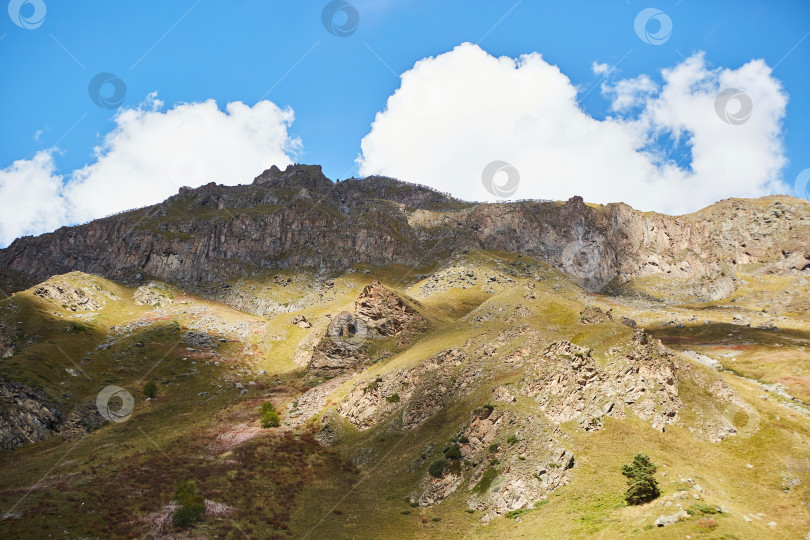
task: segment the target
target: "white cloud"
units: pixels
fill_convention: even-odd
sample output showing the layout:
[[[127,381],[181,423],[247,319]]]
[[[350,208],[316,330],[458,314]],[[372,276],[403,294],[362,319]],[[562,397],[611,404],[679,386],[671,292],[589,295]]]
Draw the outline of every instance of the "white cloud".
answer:
[[[598,121],[584,112],[577,103],[577,90],[566,76],[536,53],[517,58],[494,58],[475,45],[464,44],[447,53],[422,60],[402,76],[401,86],[389,99],[385,110],[378,114],[369,133],[361,143],[362,153],[358,160],[361,174],[381,174],[427,184],[465,199],[494,200],[481,183],[481,172],[487,164],[498,159],[513,164],[521,174],[521,184],[513,198],[566,199],[577,193],[590,201],[602,203],[622,201],[641,209],[673,213],[691,212],[727,196],[754,197],[777,191],[788,192],[779,175],[785,162],[781,139],[781,122],[788,99],[764,62],[756,59],[737,69],[709,69],[702,55],[695,55],[674,68],[662,71],[663,83],[660,88],[647,76],[605,84],[603,90],[617,116]],[[724,123],[715,112],[714,101],[719,91],[728,87],[740,88],[753,99],[753,114],[743,126]],[[691,147],[691,170],[667,157],[654,142],[663,137]]]
[[[602,84],[602,94],[611,98],[611,110],[615,112],[625,112],[631,109],[635,106],[639,106],[644,104],[646,98],[656,93],[660,89],[645,73],[637,77],[618,81],[612,84],[608,82]]]
[[[39,152],[32,160],[21,160],[0,171],[0,245],[5,245],[18,236],[46,232],[64,224],[82,222],[127,209],[160,202],[184,185],[198,186],[211,181],[231,185],[249,182],[263,170],[274,164],[284,168],[301,148],[300,140],[290,137],[287,130],[294,118],[292,109],[281,109],[269,101],[262,101],[251,107],[239,102],[230,103],[221,112],[213,100],[200,103],[181,104],[167,111],[161,111],[162,103],[152,94],[140,108],[120,110],[115,119],[116,126],[96,149],[96,161],[64,177],[57,174],[52,151]]]
[[[615,68],[606,63],[597,63],[595,60],[592,64],[592,70],[595,75],[601,75],[606,76],[612,73],[615,69]]]
[[[50,231],[65,223],[65,209],[61,194],[62,183],[56,172],[51,151],[40,151],[30,160],[18,160],[6,169],[0,170],[0,246],[5,246],[23,233]]]

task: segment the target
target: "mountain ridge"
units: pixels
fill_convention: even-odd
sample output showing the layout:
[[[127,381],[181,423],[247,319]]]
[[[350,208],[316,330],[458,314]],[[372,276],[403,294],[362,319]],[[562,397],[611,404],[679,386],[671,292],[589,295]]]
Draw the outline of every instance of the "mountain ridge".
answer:
[[[338,273],[358,264],[380,266],[399,264],[423,269],[447,260],[459,249],[498,249],[537,257],[568,274],[589,290],[598,292],[610,284],[619,287],[639,278],[662,274],[687,283],[693,299],[718,299],[735,288],[732,268],[739,265],[760,265],[762,272],[785,274],[810,272],[810,253],[803,239],[810,235],[810,203],[782,195],[756,199],[727,199],[690,215],[674,216],[637,211],[625,204],[588,205],[578,196],[566,202],[542,201],[468,203],[426,187],[379,176],[332,183],[316,165],[291,165],[283,172],[275,166],[256,177],[251,185],[221,186],[212,183],[196,188],[181,188],[179,193],[158,204],[35,237],[22,237],[0,252],[0,265],[9,270],[0,285],[11,292],[74,269],[134,284],[141,275],[179,283],[226,280],[235,276],[286,268],[311,268],[325,274]]]

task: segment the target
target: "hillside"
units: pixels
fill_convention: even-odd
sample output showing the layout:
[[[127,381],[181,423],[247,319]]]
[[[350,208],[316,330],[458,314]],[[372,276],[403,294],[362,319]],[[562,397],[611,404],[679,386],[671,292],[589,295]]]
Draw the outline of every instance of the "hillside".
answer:
[[[265,171],[250,186],[188,188],[161,204],[16,242],[0,253],[0,275],[10,296],[0,298],[0,537],[129,538],[566,538],[803,538],[810,530],[810,375],[810,235],[810,203],[787,197],[723,201],[694,214],[675,217],[639,212],[621,203],[595,207],[575,198],[565,202],[469,203],[417,186],[381,177],[332,183],[313,165]],[[643,505],[627,505],[622,468],[639,452],[653,460],[662,496]],[[192,479],[205,502],[204,519],[187,530],[171,526],[176,485]],[[262,428],[260,408],[269,401],[279,413],[281,426]],[[98,399],[110,385],[120,388],[104,409]],[[155,396],[145,396],[146,383],[155,383]]]
[[[455,251],[464,249],[501,250],[533,257],[564,271],[591,292],[611,284],[620,286],[639,278],[665,276],[673,295],[702,301],[724,297],[736,288],[733,276],[737,268],[754,268],[761,273],[799,274],[810,271],[808,202],[790,197],[768,197],[757,200],[726,200],[692,215],[675,217],[636,211],[624,204],[587,205],[578,196],[566,202],[529,202],[494,204],[465,203],[423,187],[377,176],[334,183],[323,175],[319,166],[293,165],[283,172],[274,167],[256,178],[252,185],[228,187],[211,184],[195,189],[184,188],[163,203],[37,237],[20,238],[0,253],[0,264],[5,270],[1,288],[12,291],[38,283],[53,275],[78,270],[133,284],[150,277],[196,288],[204,283],[262,274],[268,269],[308,269],[324,274],[344,271],[359,263],[374,266],[402,264],[424,273],[450,260]]]

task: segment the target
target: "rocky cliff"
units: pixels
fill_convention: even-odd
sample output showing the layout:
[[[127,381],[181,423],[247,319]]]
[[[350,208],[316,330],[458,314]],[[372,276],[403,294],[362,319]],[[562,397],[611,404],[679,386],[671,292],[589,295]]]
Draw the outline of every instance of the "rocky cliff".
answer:
[[[725,200],[692,215],[676,217],[636,211],[625,204],[589,205],[577,196],[566,202],[525,202],[486,204],[467,203],[424,187],[377,176],[334,183],[323,175],[319,166],[293,165],[282,171],[274,167],[257,177],[252,184],[229,187],[210,184],[195,189],[187,188],[160,204],[35,237],[20,238],[0,253],[0,264],[6,277],[0,287],[19,291],[20,274],[38,283],[53,275],[78,270],[128,282],[151,277],[177,283],[224,280],[237,275],[249,275],[273,268],[310,268],[326,274],[343,271],[360,262],[374,266],[402,264],[417,268],[443,262],[457,249],[494,249],[532,255],[562,270],[590,290],[599,290],[610,284],[619,285],[640,277],[661,276],[682,280],[677,287],[703,299],[721,298],[735,289],[734,270],[738,265],[760,265],[762,273],[810,273],[810,203],[789,197],[769,197],[753,200]]]

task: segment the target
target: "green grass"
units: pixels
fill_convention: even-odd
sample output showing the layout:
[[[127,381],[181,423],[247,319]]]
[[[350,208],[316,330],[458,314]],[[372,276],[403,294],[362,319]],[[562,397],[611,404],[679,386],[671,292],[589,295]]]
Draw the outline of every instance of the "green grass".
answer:
[[[283,416],[305,390],[328,379],[307,374],[293,359],[308,338],[325,329],[326,315],[349,309],[365,283],[378,278],[391,288],[405,283],[403,268],[372,269],[372,274],[349,274],[335,278],[335,292],[321,299],[307,273],[274,272],[233,283],[237,291],[266,295],[278,304],[302,302],[302,310],[265,317],[246,314],[221,303],[177,291],[169,316],[153,320],[103,349],[110,327],[152,318],[154,310],[131,302],[132,290],[108,281],[76,274],[68,278],[80,284],[88,280],[119,298],[89,318],[24,293],[15,294],[16,314],[0,308],[3,323],[34,338],[35,343],[0,364],[1,375],[40,387],[72,404],[93,400],[101,386],[117,383],[136,395],[135,413],[127,423],[106,425],[73,443],[51,439],[0,455],[0,510],[5,511],[53,467],[41,489],[35,488],[15,509],[23,518],[0,521],[0,537],[16,538],[67,532],[69,537],[146,536],[142,520],[170,503],[176,482],[191,478],[205,498],[237,508],[235,514],[198,523],[195,533],[210,537],[300,537],[312,531],[311,538],[338,537],[612,538],[765,537],[775,533],[765,524],[774,519],[779,536],[800,538],[810,527],[805,509],[806,489],[782,492],[783,457],[804,455],[802,441],[810,435],[807,418],[761,396],[761,390],[731,373],[717,373],[678,358],[680,421],[660,433],[628,411],[624,419],[605,418],[603,429],[586,433],[573,423],[562,425],[555,439],[576,457],[568,482],[534,505],[481,525],[482,511],[467,512],[470,495],[486,497],[495,483],[518,467],[530,467],[536,449],[528,447],[526,461],[516,455],[529,440],[524,427],[502,427],[491,449],[484,445],[476,463],[446,459],[466,479],[454,494],[433,507],[408,506],[402,501],[419,494],[429,468],[451,444],[470,444],[458,436],[483,404],[553,431],[536,402],[518,391],[528,375],[525,368],[553,341],[567,339],[591,348],[598,366],[617,361],[624,352],[608,357],[611,347],[626,348],[633,331],[617,322],[621,313],[641,321],[654,316],[619,297],[586,295],[555,271],[517,256],[471,251],[462,264],[511,276],[516,282],[489,295],[475,289],[453,289],[423,298],[418,284],[402,294],[433,323],[426,334],[358,373],[334,392],[314,421],[288,435],[282,430],[260,430],[260,405],[270,399]],[[393,414],[368,430],[360,430],[335,412],[351,388],[379,385],[390,373],[410,369],[450,347],[463,348],[478,377],[419,426],[407,431],[399,427],[408,403],[401,390],[379,399],[398,404]],[[755,342],[757,350],[738,355],[737,372],[784,377],[789,355],[804,361],[800,341],[808,330],[802,319],[794,319],[777,333],[728,326],[728,322],[682,328],[648,325],[653,336],[695,339],[687,347],[726,345],[738,340]],[[665,498],[683,489],[688,498],[676,501],[693,510],[695,517],[663,529],[650,527],[657,516],[677,511],[652,504],[629,507],[622,500],[626,485],[620,471],[636,452],[647,453],[660,467],[657,476]],[[751,438],[731,437],[718,444],[699,439],[696,429],[721,415],[724,407],[707,389],[721,378],[760,413],[760,428]],[[178,342],[185,331],[199,329],[207,318],[249,328],[244,339],[223,329],[224,342],[208,357]],[[578,320],[585,300],[614,308],[614,320],[586,327]],[[333,447],[321,447],[311,438],[323,418],[334,418],[339,435]],[[525,323],[536,334],[511,337],[491,357],[481,361],[476,353]],[[221,436],[255,428],[258,433],[234,447],[220,448]],[[515,403],[494,402],[492,390],[506,384],[518,398]],[[680,479],[689,476],[709,493],[701,502],[691,499],[691,487]],[[531,350],[521,362],[506,364],[503,358],[526,345]],[[499,459],[471,486],[471,469],[495,459]],[[158,395],[148,403],[141,396],[146,381],[155,380]],[[70,376],[63,370],[74,367],[60,350],[76,361],[90,378]],[[290,321],[299,312],[313,322],[311,330],[293,326]],[[526,318],[509,321],[518,303],[530,311]],[[241,397],[232,382],[256,381]],[[704,517],[718,521],[710,534],[698,525]],[[293,279],[288,287],[272,285],[275,274]],[[767,518],[747,524],[742,515],[760,512]],[[535,300],[524,298],[528,281],[535,281]],[[715,516],[709,511],[723,504],[730,513]],[[682,313],[696,313],[709,306],[690,305]],[[492,316],[479,324],[476,316]]]

